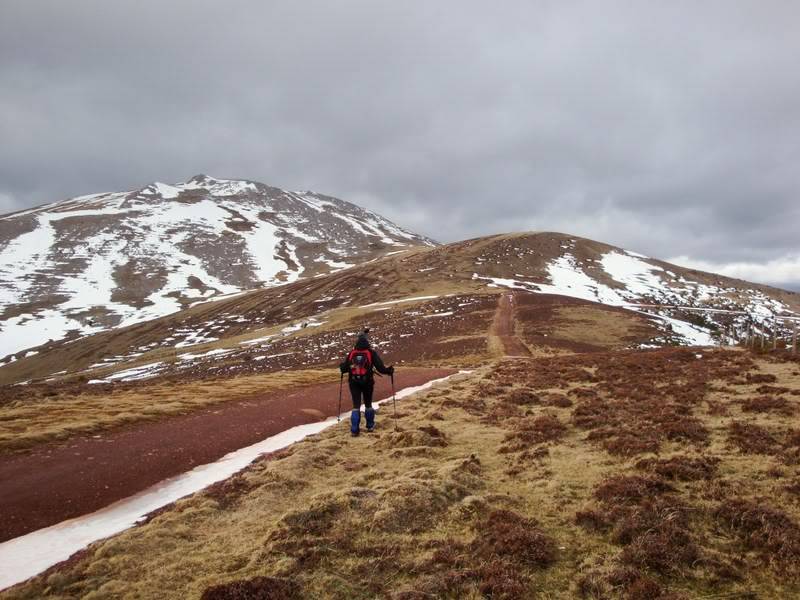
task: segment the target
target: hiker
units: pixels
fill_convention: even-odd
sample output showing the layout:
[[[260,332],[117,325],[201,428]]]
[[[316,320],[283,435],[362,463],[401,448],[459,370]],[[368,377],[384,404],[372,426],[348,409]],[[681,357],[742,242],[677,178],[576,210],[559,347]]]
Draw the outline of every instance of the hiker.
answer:
[[[366,427],[368,432],[373,432],[375,424],[375,411],[372,407],[372,398],[374,386],[373,368],[380,373],[392,376],[394,372],[394,366],[386,367],[377,351],[371,347],[367,335],[370,329],[366,328],[358,336],[354,348],[340,365],[341,374],[348,373],[348,382],[352,398],[353,408],[351,414],[351,436],[358,436],[361,416],[360,408],[362,399],[365,407]]]

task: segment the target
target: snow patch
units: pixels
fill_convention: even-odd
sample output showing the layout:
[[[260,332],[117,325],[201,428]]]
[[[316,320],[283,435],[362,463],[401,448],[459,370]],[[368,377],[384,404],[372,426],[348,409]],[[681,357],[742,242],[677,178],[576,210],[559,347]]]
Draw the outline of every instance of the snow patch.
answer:
[[[263,343],[268,341],[275,337],[278,334],[273,334],[265,336],[251,339],[240,342],[240,345],[254,345]]]
[[[435,299],[439,297],[437,294],[433,296],[424,296],[412,297],[395,300],[381,302],[377,302],[365,305],[360,306],[359,308],[367,308],[375,306],[389,305],[415,301]]]
[[[146,191],[160,195],[163,199],[170,199],[177,198],[181,191],[181,190],[176,187],[159,182],[156,182],[146,188]]]

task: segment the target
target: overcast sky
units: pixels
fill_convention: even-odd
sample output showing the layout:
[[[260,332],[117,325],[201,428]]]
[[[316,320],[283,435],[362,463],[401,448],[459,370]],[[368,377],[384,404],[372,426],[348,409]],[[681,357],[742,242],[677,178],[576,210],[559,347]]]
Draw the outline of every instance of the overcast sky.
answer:
[[[136,188],[155,180],[175,183],[200,172],[223,178],[246,178],[289,189],[309,189],[343,198],[379,212],[407,228],[445,242],[506,231],[557,230],[608,242],[661,258],[800,290],[800,1],[591,1],[360,1],[76,1],[0,0],[0,212],[83,194]]]

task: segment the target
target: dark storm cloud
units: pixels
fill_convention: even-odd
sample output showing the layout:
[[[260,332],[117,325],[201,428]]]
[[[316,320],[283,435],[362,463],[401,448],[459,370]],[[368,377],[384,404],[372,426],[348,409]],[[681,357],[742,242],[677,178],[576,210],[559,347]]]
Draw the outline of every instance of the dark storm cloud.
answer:
[[[198,172],[253,179],[292,189],[312,189],[361,203],[412,229],[446,241],[504,231],[532,229],[560,230],[613,243],[664,258],[681,256],[719,269],[748,264],[762,280],[800,286],[798,228],[800,221],[800,42],[795,30],[800,11],[796,2],[464,2],[52,2],[0,2],[0,211],[85,193],[131,188],[156,180],[180,181]]]

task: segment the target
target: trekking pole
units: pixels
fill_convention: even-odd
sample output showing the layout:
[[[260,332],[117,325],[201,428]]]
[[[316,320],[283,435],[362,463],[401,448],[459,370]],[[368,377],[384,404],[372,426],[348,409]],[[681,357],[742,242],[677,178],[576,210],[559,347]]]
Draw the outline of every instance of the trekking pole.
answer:
[[[337,413],[337,423],[340,422],[341,418],[341,407],[342,397],[343,379],[344,373],[342,373],[340,379],[340,387],[338,404]]]
[[[396,432],[397,430],[397,426],[396,403],[396,398],[394,380],[393,373],[390,375],[393,395],[394,422],[394,428]]]

